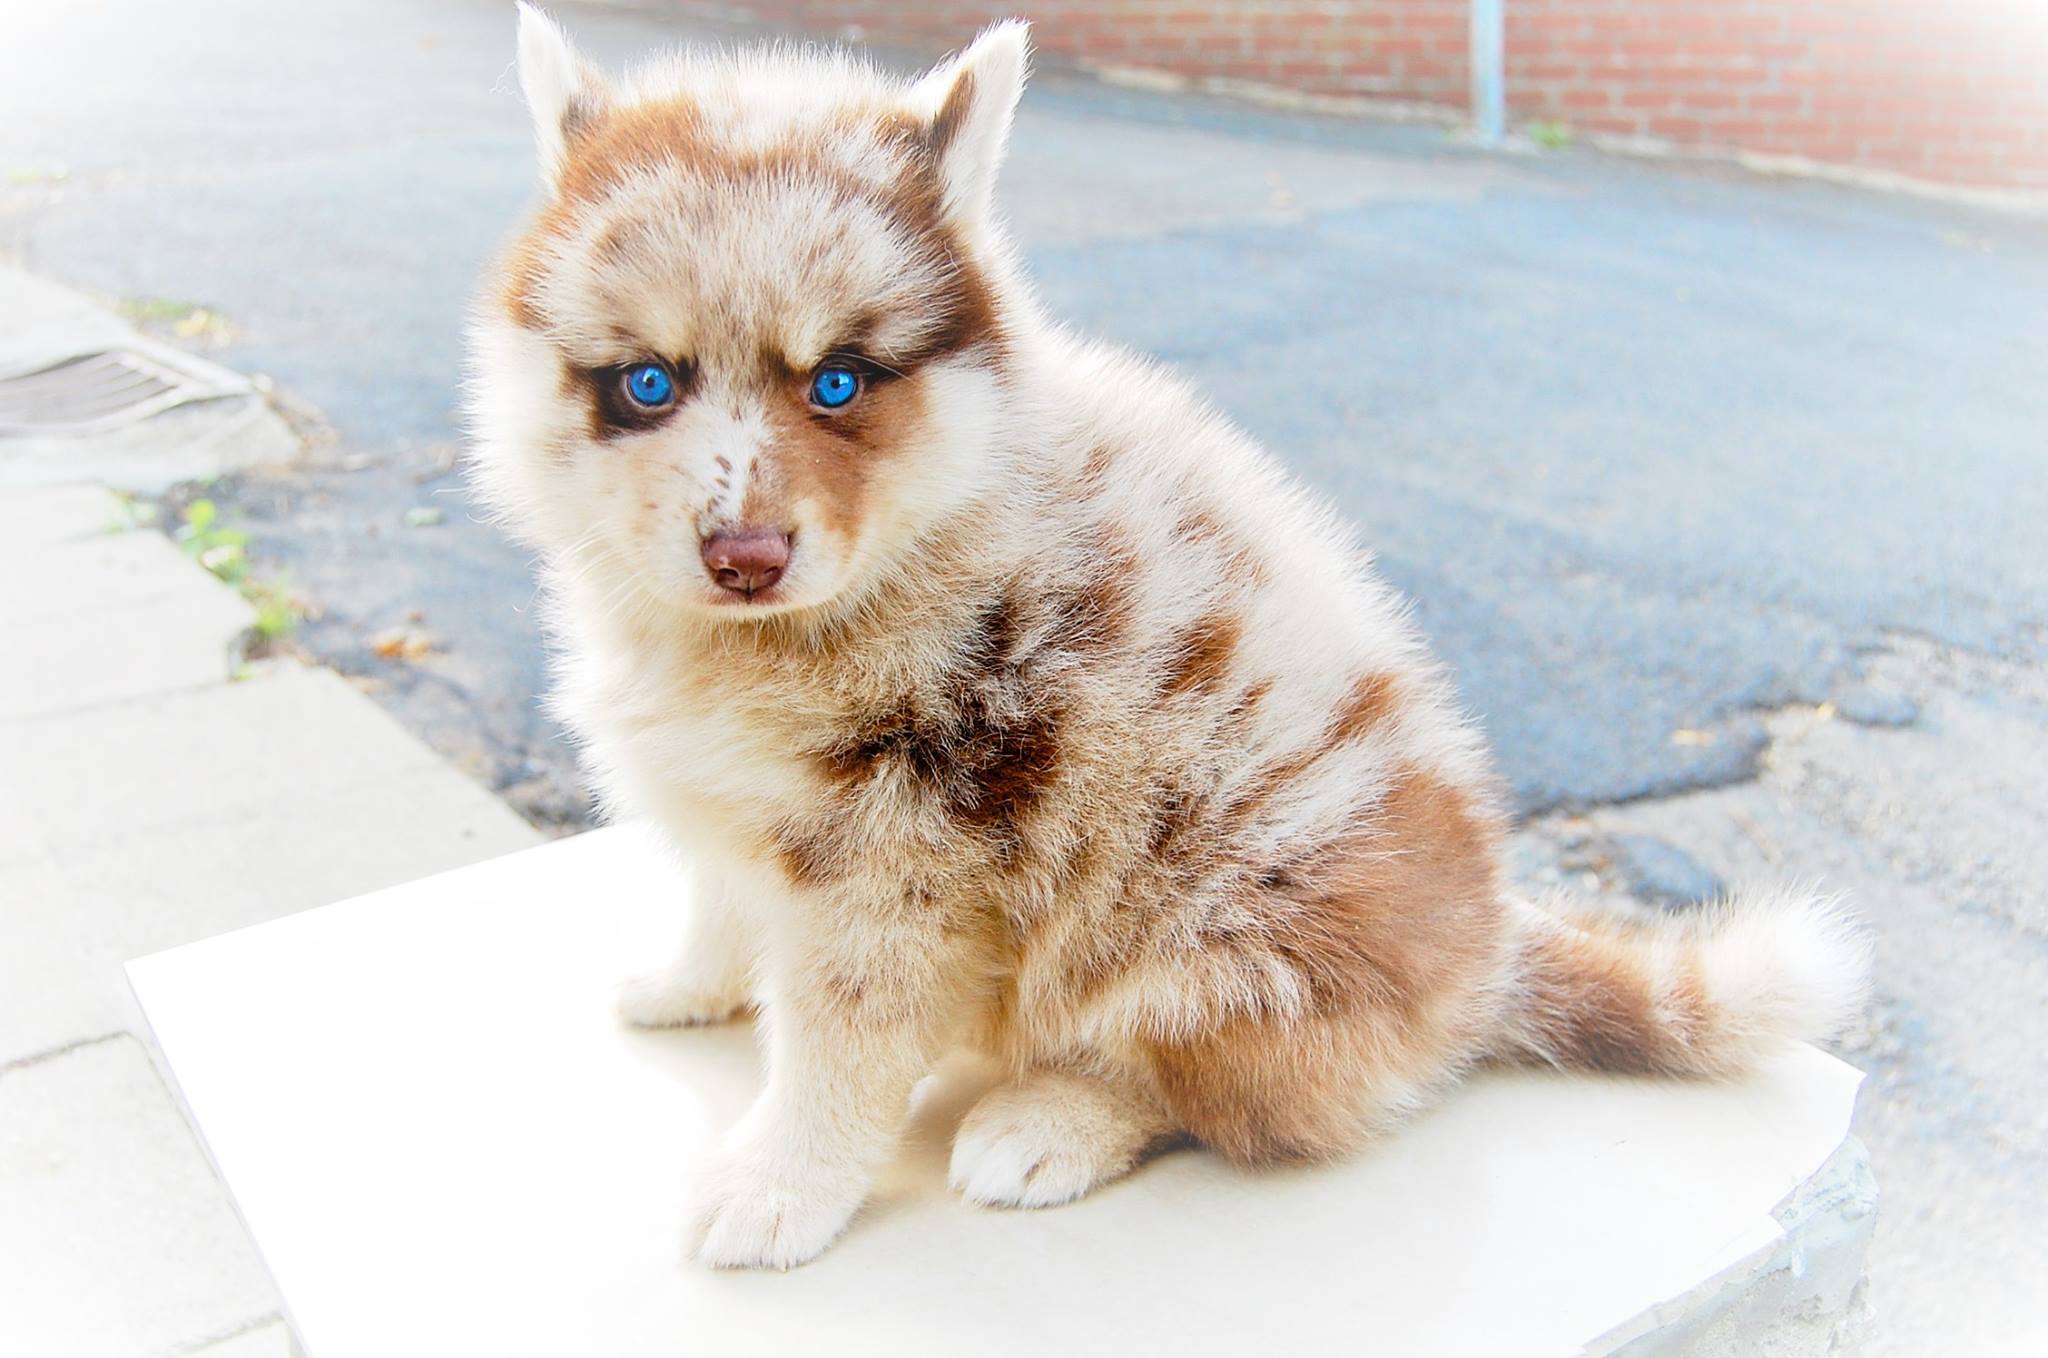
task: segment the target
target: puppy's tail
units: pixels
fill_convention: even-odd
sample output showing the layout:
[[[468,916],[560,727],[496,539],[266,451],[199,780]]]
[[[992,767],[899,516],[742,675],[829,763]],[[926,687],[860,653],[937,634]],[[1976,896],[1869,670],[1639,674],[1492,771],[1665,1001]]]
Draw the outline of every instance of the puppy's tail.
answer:
[[[1569,1068],[1714,1078],[1741,1073],[1787,1042],[1835,1037],[1862,1011],[1866,998],[1871,943],[1836,898],[1784,894],[1640,919],[1574,909],[1560,900],[1509,902],[1515,935],[1501,1057]]]

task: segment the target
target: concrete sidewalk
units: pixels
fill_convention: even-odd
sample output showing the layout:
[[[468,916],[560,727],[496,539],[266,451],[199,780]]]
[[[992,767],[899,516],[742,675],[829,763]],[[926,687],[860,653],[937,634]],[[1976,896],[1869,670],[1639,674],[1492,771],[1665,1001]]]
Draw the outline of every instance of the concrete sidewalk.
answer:
[[[109,439],[56,443],[0,439],[0,577],[11,582],[0,609],[0,995],[0,1343],[0,1353],[45,1358],[205,1354],[213,1358],[261,1358],[293,1351],[271,1284],[159,1071],[119,967],[129,958],[534,844],[541,837],[489,794],[455,772],[337,675],[281,661],[244,672],[235,642],[255,619],[251,607],[157,532],[134,528],[100,475],[160,485],[279,455],[288,435],[259,400],[186,407]],[[0,314],[10,317],[9,358],[52,357],[120,337],[124,328],[94,306],[0,266]]]

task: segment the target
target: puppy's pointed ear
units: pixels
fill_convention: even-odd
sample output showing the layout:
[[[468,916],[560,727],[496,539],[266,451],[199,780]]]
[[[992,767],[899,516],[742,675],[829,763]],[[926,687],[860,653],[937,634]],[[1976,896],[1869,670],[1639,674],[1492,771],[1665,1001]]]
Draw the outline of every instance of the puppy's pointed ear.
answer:
[[[563,30],[534,5],[522,2],[518,7],[518,69],[521,88],[535,122],[542,175],[551,189],[558,183],[570,143],[601,116],[609,99],[609,88],[602,75],[577,55]]]
[[[923,121],[932,152],[937,160],[943,189],[943,212],[951,224],[976,236],[990,221],[996,175],[1005,155],[1012,118],[1026,79],[1029,51],[1029,24],[1013,18],[986,29],[962,54],[932,70],[911,88],[912,111]]]

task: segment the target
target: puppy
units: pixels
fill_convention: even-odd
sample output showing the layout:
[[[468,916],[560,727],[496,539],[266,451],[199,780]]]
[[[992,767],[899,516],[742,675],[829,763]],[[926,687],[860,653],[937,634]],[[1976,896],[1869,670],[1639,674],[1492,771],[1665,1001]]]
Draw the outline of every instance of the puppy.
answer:
[[[1779,1042],[1830,1035],[1858,1006],[1865,961],[1859,937],[1827,903],[1790,895],[1644,923],[1514,900],[1503,887],[1504,812],[1483,743],[1395,597],[1332,514],[1187,384],[1141,357],[1075,336],[1044,315],[1004,234],[992,193],[1027,66],[1023,24],[993,26],[959,57],[905,84],[844,53],[780,49],[662,59],[616,84],[580,60],[552,22],[523,10],[518,71],[537,129],[545,201],[503,257],[472,329],[473,482],[514,532],[542,554],[559,657],[558,710],[581,736],[606,806],[661,826],[695,870],[687,948],[669,967],[626,986],[625,1017],[651,1025],[720,1022],[762,996],[769,1077],[703,1181],[695,1249],[709,1265],[790,1267],[816,1256],[844,1229],[897,1140],[911,1089],[949,1045],[972,1043],[1008,1071],[958,1130],[951,1180],[972,1201],[1013,1207],[1061,1204],[1125,1174],[1155,1148],[1189,1138],[1245,1165],[1335,1158],[1389,1128],[1482,1060],[1697,1077],[1738,1074]]]

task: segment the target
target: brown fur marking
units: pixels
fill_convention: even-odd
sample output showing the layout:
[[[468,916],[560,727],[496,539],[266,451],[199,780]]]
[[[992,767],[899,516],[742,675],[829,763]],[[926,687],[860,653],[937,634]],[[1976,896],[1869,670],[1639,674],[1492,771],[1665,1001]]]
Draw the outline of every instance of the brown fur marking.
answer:
[[[1336,747],[1352,743],[1384,723],[1399,710],[1399,682],[1392,673],[1373,672],[1360,676],[1337,709],[1328,739],[1329,746]]]
[[[1567,925],[1534,941],[1524,957],[1525,986],[1531,998],[1529,1021],[1542,1037],[1544,1053],[1562,1067],[1639,1074],[1690,1075],[1715,1072],[1714,1055],[1696,1046],[1694,1038],[1711,1030],[1712,1010],[1693,957],[1683,956],[1659,1004],[1658,984],[1639,945],[1620,922],[1584,921],[1584,929]]]
[[[778,828],[773,835],[775,858],[792,883],[800,887],[814,887],[827,884],[842,877],[852,859],[836,841],[836,837],[820,833],[811,828],[790,824]]]
[[[1249,717],[1272,691],[1275,681],[1269,677],[1263,677],[1248,686],[1232,705],[1229,714],[1233,722],[1241,722]]]
[[[1265,946],[1302,979],[1308,1006],[1301,1015],[1237,1015],[1190,1039],[1149,1044],[1148,1053],[1162,1092],[1178,1117],[1200,1140],[1240,1162],[1328,1158],[1351,1148],[1383,1113],[1387,1089],[1404,1094],[1409,1071],[1437,1068],[1451,1043],[1437,1016],[1455,1011],[1486,974],[1490,918],[1500,911],[1493,855],[1500,827],[1464,794],[1427,772],[1409,767],[1376,805],[1361,809],[1357,830],[1263,880],[1272,883],[1256,907],[1265,937],[1221,939],[1229,947]]]
[[[1175,525],[1176,535],[1189,542],[1210,544],[1221,554],[1228,565],[1256,587],[1270,583],[1270,570],[1262,554],[1236,531],[1214,510],[1205,505],[1183,511]]]
[[[1108,572],[1096,576],[1056,601],[1048,636],[1050,647],[1062,650],[1094,650],[1113,646],[1125,635],[1129,622],[1128,601],[1121,578]]]
[[[997,600],[981,611],[960,640],[951,669],[935,691],[904,697],[895,706],[857,718],[845,738],[822,754],[822,767],[841,785],[864,786],[886,767],[901,770],[922,793],[935,799],[952,821],[991,840],[1001,859],[1015,851],[1019,823],[1060,774],[1062,705],[1054,694],[1033,690],[1020,673],[1016,657],[1017,622],[1007,601]]]
[[[973,101],[975,90],[975,82],[971,71],[963,70],[954,81],[943,104],[926,134],[930,153],[936,157],[943,156],[964,123]]]
[[[1220,683],[1236,650],[1242,631],[1242,620],[1231,614],[1214,611],[1186,626],[1176,637],[1170,651],[1171,661],[1161,685],[1161,697],[1171,697],[1190,691],[1212,692]]]
[[[926,418],[925,396],[914,382],[876,383],[841,412],[821,416],[810,409],[796,379],[785,379],[761,401],[772,433],[770,444],[748,481],[740,519],[749,526],[786,527],[794,522],[794,506],[799,500],[812,500],[821,521],[835,532],[850,536],[858,531],[867,504],[872,477],[889,462],[891,454],[911,441]]]
[[[537,226],[514,243],[505,256],[502,267],[504,278],[498,293],[500,304],[514,324],[526,330],[538,332],[545,328],[546,320],[539,303],[539,291],[546,271],[543,256],[544,238]]]

